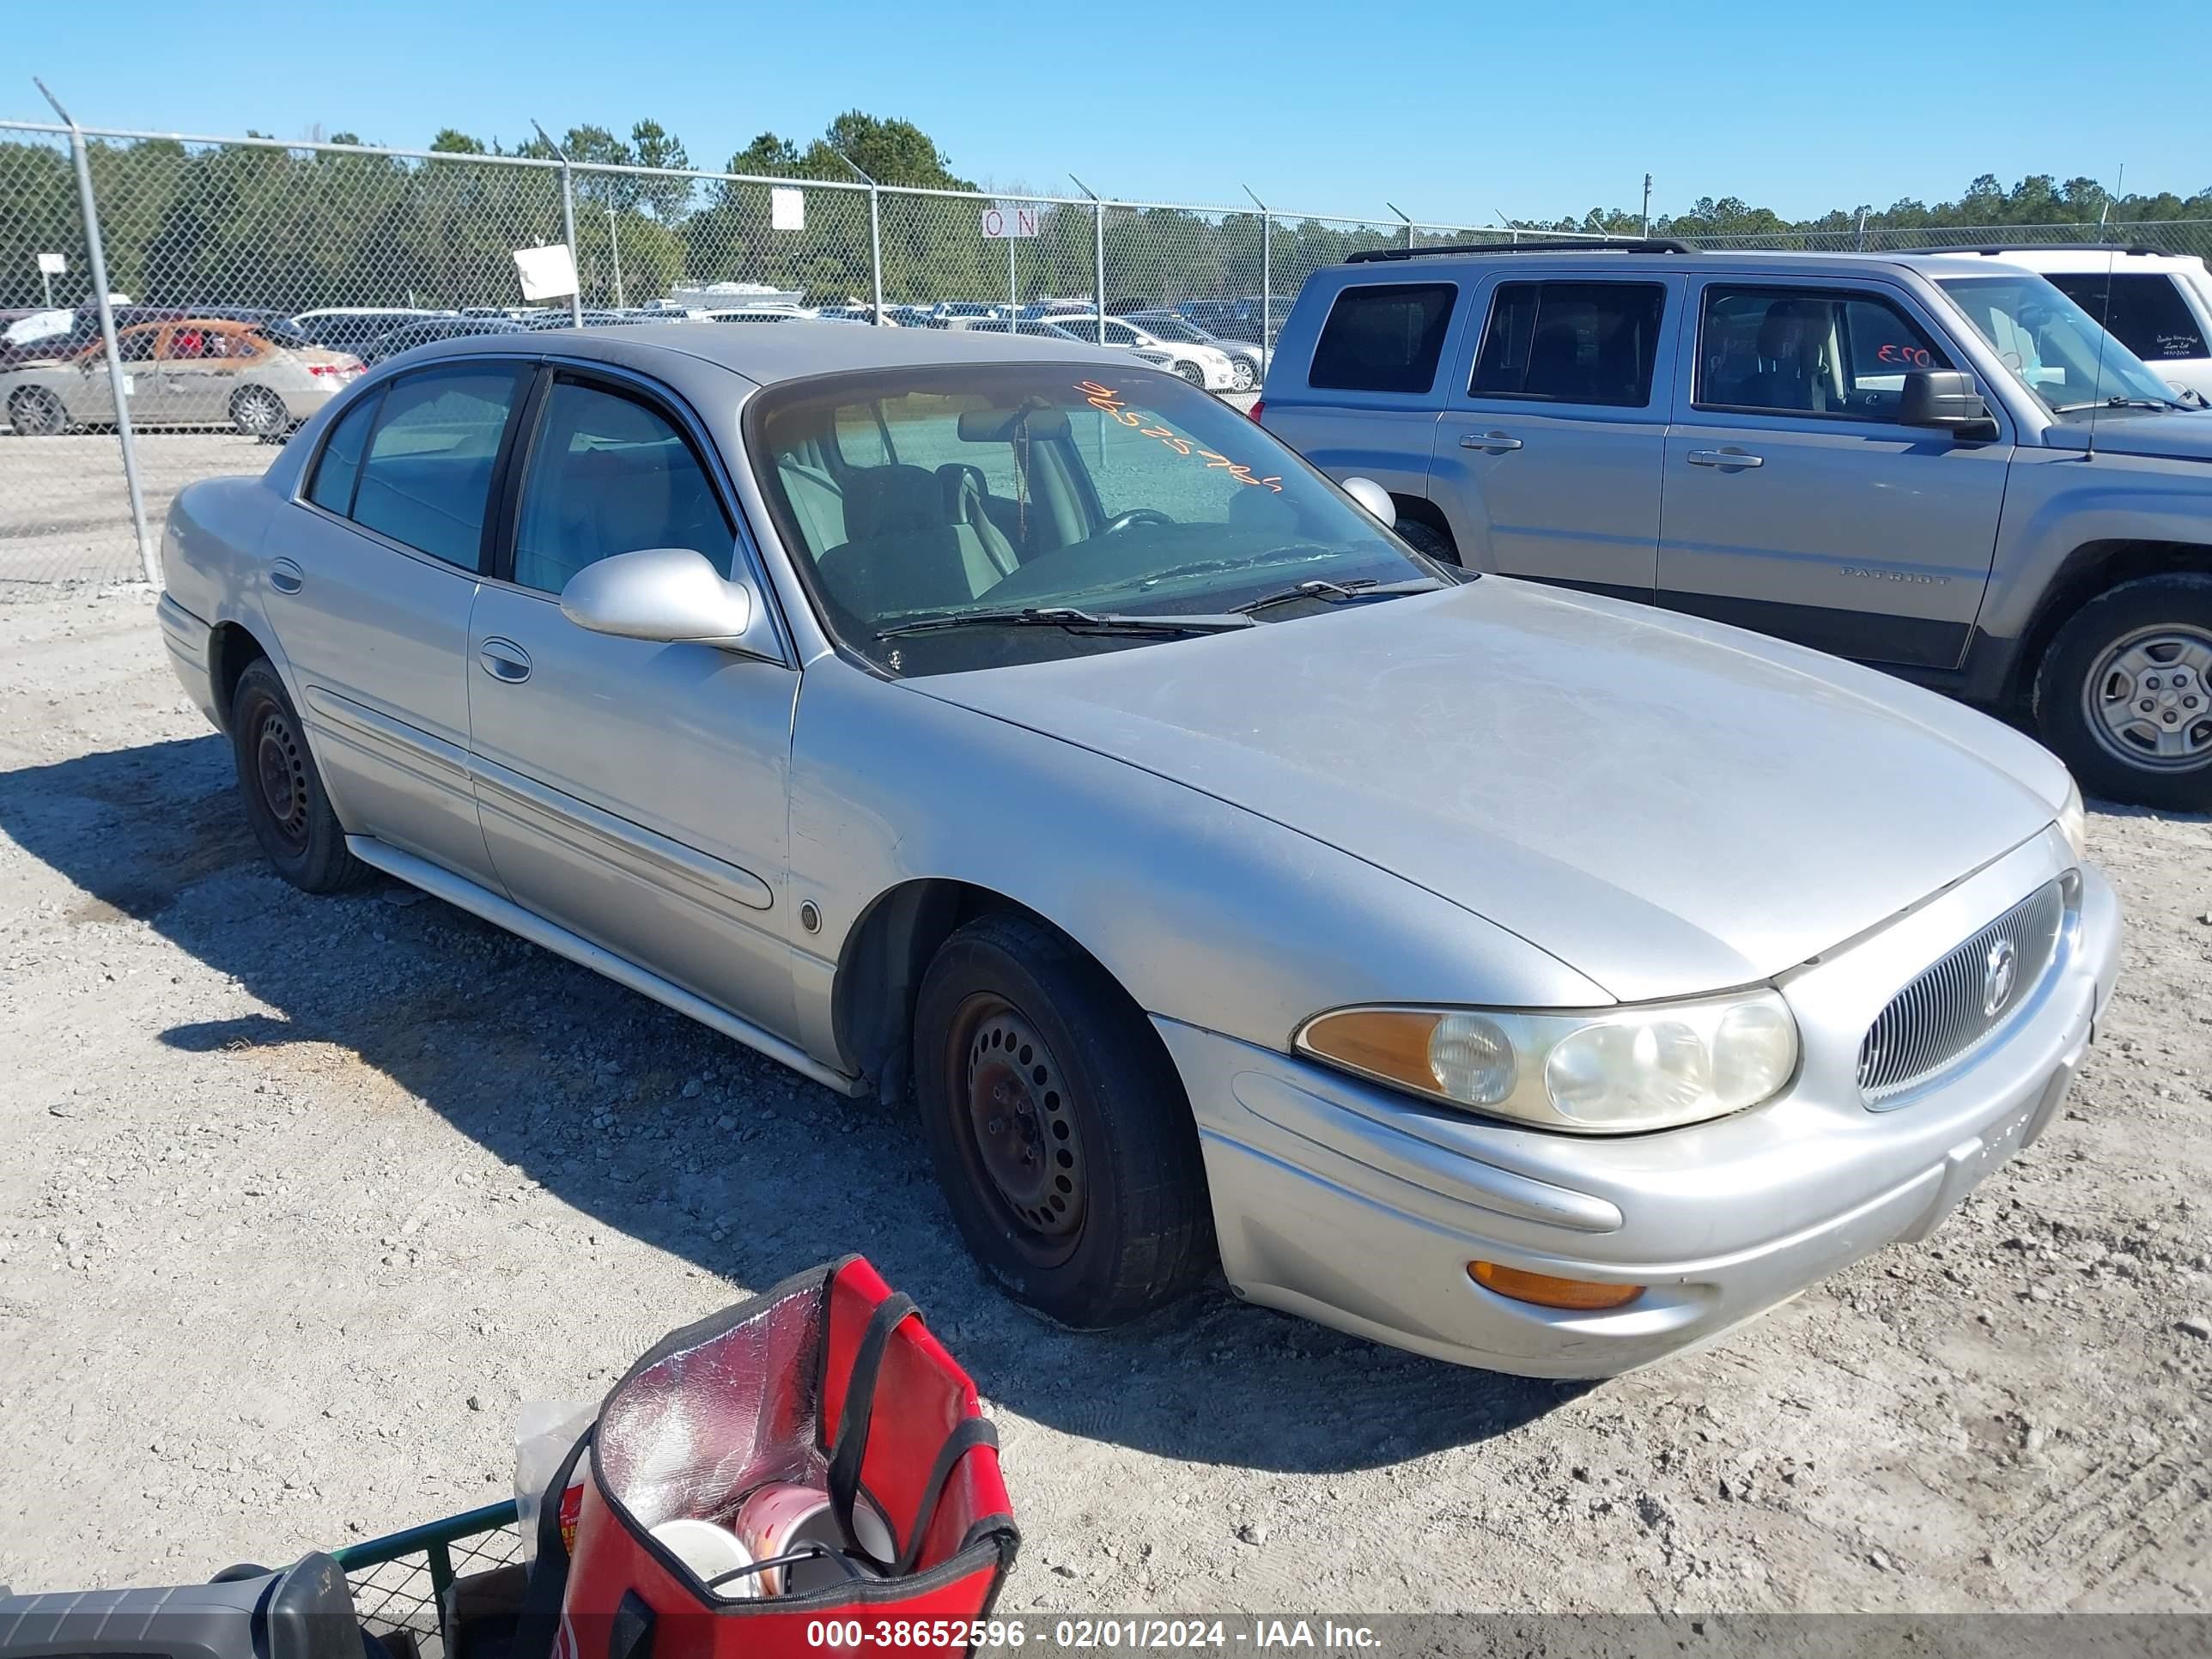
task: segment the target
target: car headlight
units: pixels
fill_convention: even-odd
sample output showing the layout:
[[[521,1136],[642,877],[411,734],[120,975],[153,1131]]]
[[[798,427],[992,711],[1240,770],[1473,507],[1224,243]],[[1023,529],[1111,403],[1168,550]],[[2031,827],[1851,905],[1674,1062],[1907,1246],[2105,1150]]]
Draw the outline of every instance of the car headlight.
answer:
[[[2066,797],[2057,815],[2056,822],[2077,860],[2086,860],[2086,809],[2079,786],[2070,781]]]
[[[1577,1133],[1620,1133],[1673,1127],[1729,1115],[1765,1102],[1788,1084],[1800,1057],[1797,1029],[1786,1001],[1773,989],[1759,989],[1711,998],[1574,1013],[1440,1008],[1361,1007],[1330,1012],[1310,1019],[1295,1036],[1297,1049],[1335,1066],[1475,1112]]]

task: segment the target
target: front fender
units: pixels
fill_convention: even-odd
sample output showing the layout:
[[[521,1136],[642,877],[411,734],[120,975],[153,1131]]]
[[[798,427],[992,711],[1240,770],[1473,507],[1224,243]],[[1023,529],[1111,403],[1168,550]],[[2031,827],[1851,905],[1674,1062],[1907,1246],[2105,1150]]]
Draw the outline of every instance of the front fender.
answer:
[[[1613,1000],[1601,988],[1533,945],[1377,866],[1188,786],[1036,732],[931,697],[926,682],[885,682],[837,657],[811,665],[800,692],[791,774],[790,904],[817,906],[822,926],[793,952],[800,1028],[809,1053],[841,1068],[832,1013],[836,968],[854,930],[882,895],[915,879],[957,880],[1014,900],[1060,928],[1095,957],[1146,1011],[1280,1050],[1297,1025],[1322,1009],[1361,1001],[1406,1000],[1595,1006]]]
[[[2013,641],[2026,635],[2036,618],[2041,601],[2059,585],[2075,551],[2094,543],[2165,542],[2212,550],[2212,468],[2203,462],[2100,453],[2092,459],[2078,451],[2022,449],[2017,451],[2011,468],[1991,575],[1978,623],[1980,632],[2000,641]]]

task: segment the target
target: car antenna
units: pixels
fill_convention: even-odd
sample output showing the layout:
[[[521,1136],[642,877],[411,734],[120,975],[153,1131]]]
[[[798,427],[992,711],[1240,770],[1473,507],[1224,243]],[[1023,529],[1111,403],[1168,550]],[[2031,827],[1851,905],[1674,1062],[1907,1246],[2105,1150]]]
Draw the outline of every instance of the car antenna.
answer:
[[[2094,460],[2094,441],[2096,427],[2104,398],[2102,368],[2109,331],[2109,322],[2118,254],[2115,246],[2107,244],[2107,278],[2103,289],[2100,338],[2086,447],[2085,459]],[[2113,198],[2108,196],[2100,212],[2100,228],[2108,221]],[[2115,195],[2124,185],[2124,164],[2121,162],[2116,180]]]

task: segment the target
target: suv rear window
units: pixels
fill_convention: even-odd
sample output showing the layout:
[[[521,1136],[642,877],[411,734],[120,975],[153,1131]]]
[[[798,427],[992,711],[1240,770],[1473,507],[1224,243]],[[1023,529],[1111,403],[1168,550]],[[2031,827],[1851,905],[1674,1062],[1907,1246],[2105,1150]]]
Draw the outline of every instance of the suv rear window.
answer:
[[[1662,285],[1606,282],[1527,282],[1502,283],[1496,291],[1469,392],[1474,397],[1522,398],[1586,405],[1644,407],[1650,403],[1665,293]]]
[[[1458,290],[1455,285],[1401,283],[1347,288],[1338,295],[1322,331],[1309,372],[1309,386],[1316,388],[1423,394],[1431,390]]]
[[[2205,337],[2172,276],[2162,273],[2118,274],[2065,273],[2051,275],[2048,279],[2091,316],[2105,322],[2109,332],[2147,363],[2208,356]],[[2110,314],[2107,321],[2106,291],[2110,282]]]

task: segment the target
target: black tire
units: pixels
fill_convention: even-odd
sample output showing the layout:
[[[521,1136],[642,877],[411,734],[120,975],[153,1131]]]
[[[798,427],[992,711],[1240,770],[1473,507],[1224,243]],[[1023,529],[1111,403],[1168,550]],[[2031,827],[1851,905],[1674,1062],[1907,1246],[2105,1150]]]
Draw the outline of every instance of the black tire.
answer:
[[[357,885],[369,876],[369,868],[351,855],[307,746],[301,723],[272,664],[264,657],[250,664],[240,678],[231,703],[231,728],[239,783],[250,826],[267,857],[282,878],[306,892],[325,895]]]
[[[2083,605],[2052,639],[2039,665],[2033,689],[2033,714],[2041,738],[2064,760],[2086,794],[2117,802],[2184,811],[2212,811],[2212,688],[2206,678],[2212,663],[2212,574],[2174,573],[2125,581]],[[2156,753],[2161,739],[2179,752]]]
[[[11,426],[20,434],[27,436],[57,435],[65,432],[70,422],[64,407],[52,392],[40,386],[21,388],[10,399],[8,406]]]
[[[1458,567],[1461,562],[1454,541],[1448,534],[1421,520],[1401,516],[1394,527],[1395,534],[1415,550],[1438,562]]]
[[[1192,385],[1201,390],[1205,390],[1205,373],[1199,364],[1186,360],[1175,362],[1172,366],[1174,372]]]
[[[281,397],[270,389],[255,383],[240,387],[229,401],[228,412],[234,425],[242,434],[264,440],[273,439],[285,431],[290,423],[289,411]]]
[[[914,1026],[915,1090],[925,1138],[957,1222],[973,1254],[1012,1297],[1066,1327],[1098,1329],[1125,1322],[1177,1297],[1205,1274],[1215,1259],[1212,1218],[1194,1117],[1170,1060],[1136,1005],[1100,966],[1063,935],[1027,915],[999,913],[965,924],[940,947],[921,986]]]

